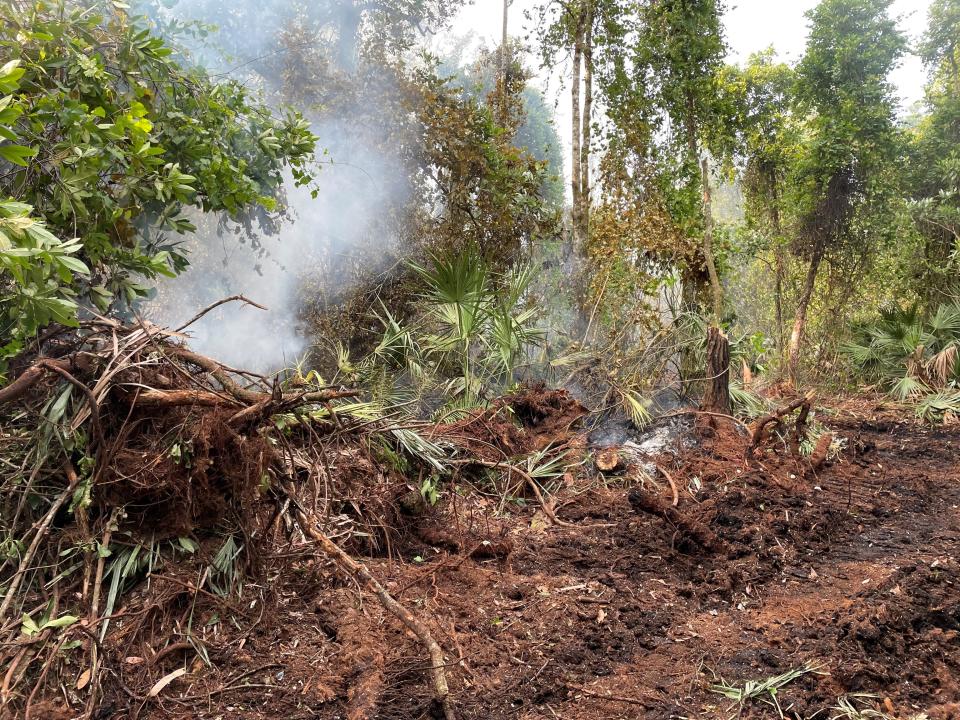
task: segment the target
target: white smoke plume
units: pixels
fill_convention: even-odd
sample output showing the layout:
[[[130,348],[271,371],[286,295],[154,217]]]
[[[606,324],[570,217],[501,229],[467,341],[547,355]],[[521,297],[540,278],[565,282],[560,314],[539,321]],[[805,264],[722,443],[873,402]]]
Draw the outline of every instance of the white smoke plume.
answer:
[[[147,305],[146,314],[152,321],[176,327],[219,299],[240,294],[268,308],[264,311],[238,302],[220,306],[190,327],[191,346],[228,364],[257,371],[271,371],[290,366],[307,348],[311,341],[299,323],[300,305],[314,299],[301,293],[314,277],[325,277],[325,292],[348,290],[351,277],[329,275],[330,262],[378,240],[376,234],[384,232],[383,218],[406,199],[406,188],[395,179],[405,177],[390,158],[369,152],[341,122],[322,122],[313,127],[329,157],[316,178],[316,198],[309,187],[296,188],[291,181],[285,186],[285,213],[272,232],[256,231],[250,238],[237,226],[225,228],[213,218],[197,217],[198,231],[185,242],[191,256],[191,267],[180,276],[161,282],[156,299]],[[380,238],[382,245],[393,244],[389,238]]]

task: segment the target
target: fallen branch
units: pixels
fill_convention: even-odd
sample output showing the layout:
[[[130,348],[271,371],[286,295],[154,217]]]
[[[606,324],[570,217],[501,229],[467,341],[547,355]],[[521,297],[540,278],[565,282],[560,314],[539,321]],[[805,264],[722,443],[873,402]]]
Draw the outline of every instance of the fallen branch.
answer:
[[[217,407],[221,406],[234,407],[239,407],[239,403],[234,398],[207,391],[190,389],[180,390],[165,390],[149,389],[134,393],[129,393],[125,396],[132,404],[145,407],[165,407],[188,406]]]
[[[709,552],[717,554],[723,554],[727,551],[726,543],[702,523],[691,519],[682,514],[653,494],[635,487],[628,495],[628,500],[635,511],[654,515],[662,518],[672,525],[683,535]]]
[[[209,373],[223,388],[227,392],[243,405],[253,405],[272,399],[285,405],[327,402],[334,399],[356,397],[361,393],[357,390],[335,390],[331,389],[300,393],[289,393],[276,397],[268,393],[260,392],[243,388],[231,378],[223,366],[211,358],[199,354],[184,347],[172,347],[167,349],[173,356],[181,359]]]
[[[385,609],[399,619],[421,642],[427,650],[430,657],[435,700],[442,710],[445,720],[456,720],[445,671],[446,666],[441,648],[425,625],[408,610],[394,599],[388,592],[373,576],[365,566],[353,558],[317,529],[317,521],[311,517],[294,500],[295,515],[304,533],[316,541],[324,552],[355,579],[361,580],[371,592],[375,594]],[[288,495],[293,498],[292,491],[288,490]]]
[[[21,397],[37,384],[48,371],[55,372],[63,371],[68,372],[76,367],[84,367],[89,365],[90,358],[86,355],[78,355],[74,358],[62,359],[41,358],[24,371],[14,380],[0,390],[0,405],[13,401]]]

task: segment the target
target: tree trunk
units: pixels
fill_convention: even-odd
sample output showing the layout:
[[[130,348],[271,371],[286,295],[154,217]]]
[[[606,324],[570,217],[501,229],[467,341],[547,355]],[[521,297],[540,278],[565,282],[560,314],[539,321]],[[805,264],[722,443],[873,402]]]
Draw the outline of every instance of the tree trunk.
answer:
[[[785,325],[783,296],[786,273],[786,264],[784,254],[784,248],[778,243],[774,251],[775,267],[775,281],[774,296],[779,350],[781,363],[786,360],[786,348]]]
[[[582,144],[580,150],[580,207],[579,211],[580,231],[580,237],[585,242],[589,236],[589,226],[591,206],[590,189],[590,170],[589,165],[591,145],[592,121],[592,107],[593,99],[592,92],[593,64],[592,59],[593,55],[592,34],[594,15],[593,2],[588,5],[586,12],[583,49],[584,79],[583,115],[581,125]]]
[[[719,327],[709,327],[707,337],[707,384],[701,409],[712,412],[728,414],[731,409],[729,382],[730,359],[728,338]]]
[[[571,223],[574,251],[578,252],[582,249],[583,243],[580,234],[581,227],[579,214],[581,205],[581,113],[580,95],[582,54],[583,49],[582,42],[583,27],[582,14],[577,20],[573,57],[573,70],[571,92],[572,116],[571,141],[572,145],[571,152],[572,157],[571,178],[572,197],[571,214]]]
[[[825,250],[823,241],[817,241],[811,260],[804,286],[797,308],[789,345],[788,364],[788,380],[792,385],[796,386],[799,362],[800,346],[807,319],[808,310],[815,286],[817,275]]]
[[[508,84],[509,53],[508,44],[508,11],[510,0],[504,0],[503,5],[502,30],[502,35],[500,53],[499,83],[500,85],[499,100],[500,104],[500,126],[506,128],[508,121],[508,95],[509,91]]]
[[[766,175],[769,194],[772,200],[770,204],[770,218],[774,239],[775,281],[774,295],[778,342],[781,364],[786,360],[785,324],[783,304],[783,291],[786,274],[786,261],[784,251],[783,236],[779,204],[780,196],[776,173],[772,168],[768,168]]]
[[[693,286],[688,289],[684,287],[684,294],[688,310],[698,314],[705,313],[705,297],[708,286],[713,293],[712,279],[709,264],[704,257],[704,265],[707,269],[707,274],[703,273],[702,268],[690,268],[686,274]],[[696,106],[694,97],[689,92],[686,99],[687,114],[685,120],[685,133],[690,161],[695,168],[702,170],[698,138],[698,127],[696,117]],[[706,250],[701,245],[701,251]],[[710,249],[712,257],[712,245]]]
[[[701,161],[701,169],[703,189],[703,206],[704,228],[703,251],[705,262],[709,276],[712,291],[713,325],[718,326],[722,317],[723,290],[716,267],[713,251],[712,189],[711,188],[708,159],[704,157]]]

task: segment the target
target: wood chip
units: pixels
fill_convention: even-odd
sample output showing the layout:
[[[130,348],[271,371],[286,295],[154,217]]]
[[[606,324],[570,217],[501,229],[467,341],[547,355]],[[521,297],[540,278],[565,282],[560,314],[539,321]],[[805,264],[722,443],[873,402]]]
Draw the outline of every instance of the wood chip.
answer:
[[[181,677],[187,673],[187,669],[181,667],[164,676],[154,684],[146,696],[151,698],[155,697],[166,687],[175,680]]]

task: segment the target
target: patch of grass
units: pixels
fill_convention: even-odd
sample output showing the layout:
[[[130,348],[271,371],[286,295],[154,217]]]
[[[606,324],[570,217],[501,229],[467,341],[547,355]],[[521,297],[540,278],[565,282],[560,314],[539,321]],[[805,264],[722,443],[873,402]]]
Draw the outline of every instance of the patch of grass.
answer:
[[[856,693],[842,696],[838,699],[837,706],[831,708],[831,714],[828,720],[895,720],[889,715],[876,709],[858,707],[858,701],[869,700],[880,699],[879,695],[867,693]]]
[[[786,718],[777,696],[781,689],[802,676],[813,673],[822,674],[821,665],[809,664],[798,668],[792,669],[780,675],[774,676],[761,680],[748,680],[741,686],[729,685],[721,678],[720,682],[710,685],[711,691],[722,695],[734,701],[731,710],[735,708],[739,711],[734,717],[741,715],[746,706],[755,701],[762,702],[771,706],[776,710],[781,719]]]

